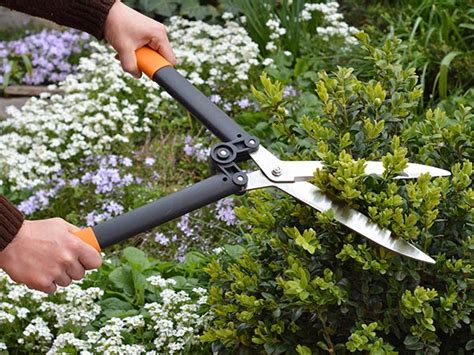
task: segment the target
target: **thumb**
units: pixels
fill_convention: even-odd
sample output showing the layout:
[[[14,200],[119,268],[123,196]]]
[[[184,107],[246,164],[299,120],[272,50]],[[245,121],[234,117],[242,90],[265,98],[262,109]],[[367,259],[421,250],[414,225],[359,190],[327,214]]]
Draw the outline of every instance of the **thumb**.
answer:
[[[122,67],[124,71],[129,73],[135,77],[137,79],[141,77],[141,72],[138,67],[136,58],[135,51],[132,47],[128,47],[118,53],[118,57],[121,63]]]

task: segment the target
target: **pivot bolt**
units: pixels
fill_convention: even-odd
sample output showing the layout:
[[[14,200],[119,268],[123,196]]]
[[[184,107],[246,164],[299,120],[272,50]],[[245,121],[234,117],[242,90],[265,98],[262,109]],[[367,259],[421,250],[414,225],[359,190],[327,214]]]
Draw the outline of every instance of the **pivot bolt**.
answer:
[[[221,151],[220,149],[218,153],[219,155],[219,156],[223,157],[227,157],[229,153],[226,149],[221,149]]]
[[[271,171],[272,175],[275,176],[280,176],[282,172],[280,167],[277,167]]]

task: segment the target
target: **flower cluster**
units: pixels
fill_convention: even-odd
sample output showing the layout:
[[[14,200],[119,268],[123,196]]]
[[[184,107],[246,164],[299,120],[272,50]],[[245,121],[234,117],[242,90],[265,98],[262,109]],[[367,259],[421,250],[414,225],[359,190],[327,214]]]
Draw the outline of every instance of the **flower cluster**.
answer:
[[[75,71],[75,67],[71,61],[75,55],[78,55],[86,49],[90,40],[90,35],[74,30],[61,31],[52,29],[45,29],[38,33],[31,34],[21,39],[12,41],[0,41],[0,56],[3,60],[0,66],[0,84],[4,83],[4,78],[8,76],[11,80],[18,80],[18,83],[31,84],[35,85],[49,83],[56,83],[64,80],[67,76]],[[23,68],[22,73],[17,73],[18,69],[26,60],[27,57],[32,68]]]
[[[148,277],[149,288],[154,291],[158,297],[152,302],[144,304],[145,311],[140,314],[121,318],[113,317],[104,319],[104,310],[99,303],[105,292],[97,287],[83,287],[84,282],[76,282],[65,288],[59,288],[55,294],[50,296],[15,283],[4,273],[0,271],[0,283],[3,291],[0,295],[0,327],[6,325],[19,331],[0,343],[0,350],[13,350],[12,344],[21,353],[30,348],[39,353],[55,354],[72,352],[113,354],[144,354],[179,353],[199,343],[199,335],[209,320],[209,314],[203,314],[202,307],[207,301],[207,290],[197,287],[188,292],[173,290],[177,282],[173,279],[165,279],[159,274]],[[146,333],[147,340],[143,338]]]
[[[253,42],[243,27],[226,16],[227,20],[225,26],[211,25],[201,21],[191,21],[178,17],[171,17],[168,29],[170,40],[173,45],[173,49],[176,55],[180,60],[181,72],[194,84],[200,86],[204,84],[213,90],[225,91],[231,84],[241,87],[247,87],[251,68],[257,65],[258,45]]]
[[[157,336],[153,342],[158,353],[166,353],[171,354],[178,353],[182,353],[186,347],[199,342],[199,332],[206,325],[209,320],[209,315],[200,315],[199,312],[200,307],[207,302],[207,291],[202,288],[194,288],[191,293],[199,298],[194,302],[191,295],[184,291],[176,291],[170,288],[164,288],[169,285],[165,280],[148,279],[154,283],[160,291],[159,294],[161,301],[148,304],[145,307],[150,315],[153,326],[152,327]]]
[[[106,151],[118,150],[121,145],[125,148],[128,143],[150,131],[152,120],[142,113],[146,105],[141,101],[130,102],[130,95],[135,92],[149,101],[157,101],[158,88],[151,86],[151,82],[133,80],[129,75],[124,73],[110,51],[101,45],[92,43],[95,53],[81,61],[76,75],[72,75],[59,85],[65,95],[42,94],[40,98],[30,99],[21,110],[11,107],[8,111],[9,117],[0,122],[0,160],[2,164],[2,170],[14,188],[30,188],[43,183],[49,177],[61,170],[65,165],[70,164],[82,157]]]
[[[39,307],[38,310],[53,317],[55,320],[55,328],[61,328],[67,326],[84,327],[94,321],[101,312],[101,307],[95,302],[102,297],[104,291],[99,288],[94,287],[83,289],[77,284],[73,284],[65,288],[59,288],[55,294],[63,299],[65,303],[60,304],[48,301],[43,301]]]
[[[41,189],[37,191],[31,196],[27,199],[21,202],[18,206],[19,210],[26,215],[30,215],[37,211],[45,209],[49,206],[50,199],[56,196],[59,191],[67,184],[62,178],[56,176],[48,181],[48,185],[52,187],[48,189]]]
[[[198,162],[202,162],[206,161],[209,157],[210,152],[210,148],[208,148],[204,147],[202,143],[193,143],[193,137],[192,137],[188,135],[185,139],[183,151],[186,155],[195,158]],[[211,96],[211,100],[213,99]]]
[[[266,23],[266,25],[270,31],[270,35],[269,38],[270,40],[266,45],[265,49],[269,51],[270,52],[276,51],[277,47],[274,41],[279,39],[282,36],[286,34],[286,29],[281,26],[281,23],[279,19],[275,15],[274,17],[269,19]]]
[[[223,198],[216,203],[215,212],[218,220],[225,222],[228,226],[231,226],[235,224],[237,219],[235,214],[234,207],[234,200],[231,198]]]
[[[343,21],[343,15],[338,12],[339,5],[337,1],[332,1],[325,4],[323,3],[307,3],[305,4],[300,16],[303,21],[308,21],[312,19],[312,12],[317,11],[321,13],[323,18],[323,25],[316,27],[317,34],[325,41],[330,41],[334,38],[340,38],[344,39],[346,46],[354,45],[358,42],[353,35],[359,32],[355,27],[350,26]]]

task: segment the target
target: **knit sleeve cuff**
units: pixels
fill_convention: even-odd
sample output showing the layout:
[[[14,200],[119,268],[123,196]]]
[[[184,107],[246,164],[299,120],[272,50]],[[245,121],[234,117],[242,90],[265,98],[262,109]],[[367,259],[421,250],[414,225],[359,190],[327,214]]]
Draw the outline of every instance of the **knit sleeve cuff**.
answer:
[[[4,197],[0,195],[0,252],[8,246],[8,245],[14,238],[23,224],[24,218],[23,214],[10,202]]]
[[[84,31],[89,33],[99,39],[104,38],[104,28],[107,17],[110,10],[113,5],[117,0],[77,0],[73,1],[66,1],[62,2],[64,7],[61,11],[62,15],[60,19],[55,19],[58,23]]]

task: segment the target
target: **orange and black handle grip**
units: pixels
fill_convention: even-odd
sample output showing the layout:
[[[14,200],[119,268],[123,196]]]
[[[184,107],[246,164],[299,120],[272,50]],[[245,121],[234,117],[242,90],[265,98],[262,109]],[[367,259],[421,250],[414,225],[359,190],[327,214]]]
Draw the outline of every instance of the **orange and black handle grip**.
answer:
[[[75,234],[85,242],[92,246],[98,251],[109,246],[147,231],[162,224],[172,220],[211,203],[216,202],[222,198],[241,192],[244,188],[246,183],[246,176],[238,181],[244,181],[244,183],[236,183],[223,174],[216,174],[202,181],[148,204],[99,224],[91,228],[87,228]]]
[[[165,60],[160,54],[147,47],[143,47],[136,51],[137,61],[139,68],[150,78],[157,83],[188,110],[191,114],[199,120],[213,133],[224,142],[233,141],[240,139],[251,139],[253,138],[233,120],[213,103],[202,93],[197,89]]]

